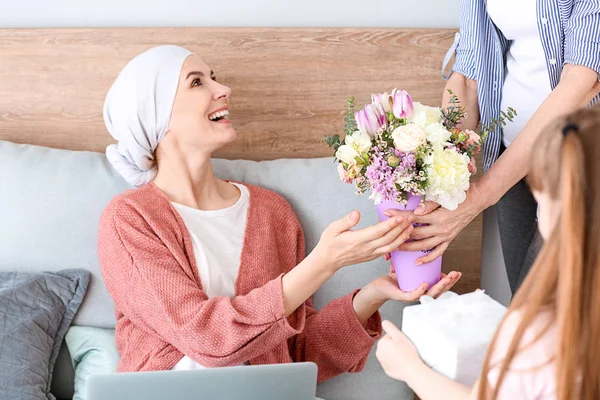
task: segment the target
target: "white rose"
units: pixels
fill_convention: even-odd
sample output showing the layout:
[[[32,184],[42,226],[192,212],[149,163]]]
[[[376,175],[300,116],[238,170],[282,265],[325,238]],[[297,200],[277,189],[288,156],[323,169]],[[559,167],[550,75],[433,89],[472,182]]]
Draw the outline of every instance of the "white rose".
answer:
[[[414,124],[410,124],[397,127],[392,134],[392,139],[393,139],[395,148],[403,152],[412,152],[422,145],[426,143],[426,132],[420,127]]]
[[[424,128],[431,124],[436,123],[440,123],[442,120],[442,116],[441,109],[437,107],[426,106],[418,102],[414,102],[414,110],[412,115],[407,121],[418,125]]]
[[[440,144],[444,145],[448,142],[452,134],[451,132],[446,129],[442,123],[433,123],[427,126],[426,126],[425,130],[427,134],[427,140],[434,144]]]
[[[356,158],[359,157],[359,153],[352,147],[348,145],[341,145],[338,149],[335,155],[336,158],[347,164],[352,166],[356,165]]]

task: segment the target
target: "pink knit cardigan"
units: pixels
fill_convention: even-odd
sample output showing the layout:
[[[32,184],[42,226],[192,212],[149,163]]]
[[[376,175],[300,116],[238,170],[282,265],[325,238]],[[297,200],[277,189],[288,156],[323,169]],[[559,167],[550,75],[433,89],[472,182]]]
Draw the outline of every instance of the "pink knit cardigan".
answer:
[[[346,372],[357,372],[363,369],[369,352],[381,333],[381,316],[375,313],[364,327],[357,318],[352,305],[354,293],[333,301],[317,313],[309,299],[290,316],[285,318],[282,290],[282,276],[304,258],[304,237],[302,229],[290,205],[279,195],[258,187],[250,186],[250,204],[235,298],[220,297],[208,298],[202,289],[191,240],[183,221],[164,193],[152,183],[115,197],[102,213],[99,230],[99,259],[105,283],[115,303],[117,348],[121,356],[118,371],[170,370],[184,355],[207,367],[233,366],[248,361],[251,365],[311,361],[319,366],[319,382]]]

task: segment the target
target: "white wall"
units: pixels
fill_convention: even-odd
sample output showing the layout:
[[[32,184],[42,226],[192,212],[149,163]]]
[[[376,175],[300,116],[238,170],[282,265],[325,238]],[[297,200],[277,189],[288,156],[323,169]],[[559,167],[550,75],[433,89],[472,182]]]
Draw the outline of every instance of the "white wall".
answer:
[[[246,26],[277,27],[458,27],[458,0],[304,0],[298,1],[276,0],[231,0],[227,1],[187,0],[0,0],[0,27],[120,27],[209,26],[232,27]]]
[[[459,9],[459,0],[305,0],[292,2],[284,0],[231,0],[227,1],[187,0],[0,0],[0,28],[67,27],[152,27],[179,26],[266,27],[458,27]],[[491,295],[506,304],[510,298],[494,214],[492,210],[487,216],[484,231],[484,244],[482,286]]]

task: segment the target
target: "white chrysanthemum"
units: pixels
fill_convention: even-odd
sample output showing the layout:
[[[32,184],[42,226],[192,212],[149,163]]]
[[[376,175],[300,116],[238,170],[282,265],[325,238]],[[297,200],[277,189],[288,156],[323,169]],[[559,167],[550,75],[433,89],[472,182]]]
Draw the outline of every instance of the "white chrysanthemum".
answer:
[[[469,188],[470,184],[470,174],[468,170],[468,165],[470,161],[469,157],[461,154],[452,149],[448,149],[438,145],[434,149],[433,154],[426,159],[427,165],[426,169],[428,181],[426,192],[427,199],[434,201],[449,210],[455,210],[466,198],[466,192]]]
[[[414,109],[413,113],[410,118],[408,118],[407,122],[416,124],[425,129],[428,125],[442,122],[442,116],[441,109],[437,107],[432,107],[424,105],[418,102],[414,102]]]
[[[452,134],[451,132],[447,130],[445,126],[441,123],[432,123],[425,128],[426,135],[428,141],[435,145],[439,144],[444,145],[448,142]]]

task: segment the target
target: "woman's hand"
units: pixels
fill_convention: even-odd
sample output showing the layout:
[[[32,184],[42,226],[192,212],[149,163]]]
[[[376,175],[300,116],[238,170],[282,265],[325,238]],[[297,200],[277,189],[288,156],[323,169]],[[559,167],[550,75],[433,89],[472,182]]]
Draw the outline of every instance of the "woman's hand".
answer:
[[[373,260],[397,248],[408,239],[412,230],[413,217],[411,215],[391,218],[385,221],[363,229],[351,230],[360,221],[360,215],[358,211],[354,211],[345,217],[331,223],[324,231],[319,242],[313,251],[293,269],[282,277],[282,287],[284,302],[284,309],[287,317],[292,313],[321,287],[337,270],[343,267]],[[364,322],[376,311],[378,306],[369,314],[365,314]]]
[[[376,352],[376,356],[387,375],[397,380],[408,382],[411,374],[416,369],[423,366],[424,364],[420,357],[416,348],[410,340],[393,324],[389,321],[384,321],[382,326],[386,334],[378,343]]]
[[[443,273],[439,282],[429,288],[427,283],[422,284],[419,288],[411,292],[405,292],[399,288],[396,274],[392,272],[377,279],[368,284],[373,294],[374,299],[384,302],[390,300],[405,302],[413,302],[419,300],[420,296],[427,295],[436,298],[448,291],[455,285],[462,276],[461,272],[452,271],[447,275]]]
[[[362,323],[366,322],[386,301],[393,300],[403,302],[413,302],[418,300],[421,296],[426,295],[436,298],[451,289],[463,274],[453,271],[447,275],[442,273],[440,281],[436,284],[427,290],[428,283],[423,284],[418,288],[410,293],[399,289],[396,274],[392,272],[376,279],[367,285],[356,294],[353,301],[353,306],[356,314]]]
[[[451,211],[440,207],[435,203],[427,201],[425,207],[419,207],[414,213],[414,224],[422,225],[414,229],[410,237],[413,241],[405,243],[398,249],[406,251],[433,251],[417,260],[417,265],[428,263],[442,256],[454,238],[475,218],[485,209],[486,198],[475,181],[468,190],[466,200],[458,206],[457,210]],[[391,209],[386,211],[387,215],[394,217],[407,215],[406,211],[400,211]]]
[[[415,217],[408,215],[395,217],[366,228],[355,230],[350,230],[361,220],[359,211],[354,211],[345,217],[330,224],[321,236],[320,240],[312,254],[323,260],[323,264],[331,268],[334,272],[343,267],[373,260],[397,248],[409,238],[413,228],[412,224]]]

